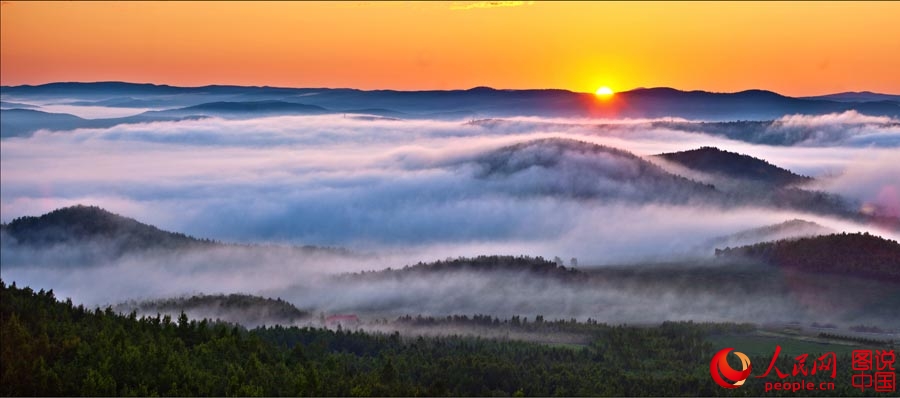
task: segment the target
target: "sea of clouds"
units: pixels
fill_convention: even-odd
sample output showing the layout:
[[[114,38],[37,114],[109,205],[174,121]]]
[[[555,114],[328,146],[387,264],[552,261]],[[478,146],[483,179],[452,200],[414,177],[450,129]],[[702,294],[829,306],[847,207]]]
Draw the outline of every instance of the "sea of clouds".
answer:
[[[495,254],[574,257],[585,267],[713,256],[703,243],[715,238],[800,217],[836,231],[866,231],[897,240],[897,231],[807,212],[746,205],[726,207],[691,201],[674,203],[665,199],[673,192],[648,192],[606,179],[610,173],[628,174],[638,160],[619,156],[593,156],[538,147],[527,156],[560,156],[563,160],[551,168],[532,167],[509,176],[484,177],[483,158],[505,146],[546,138],[572,139],[622,149],[683,176],[703,181],[704,176],[661,162],[651,155],[710,146],[758,157],[795,172],[817,178],[813,188],[839,194],[860,205],[873,204],[895,216],[900,214],[900,129],[896,120],[849,113],[819,116],[787,116],[775,122],[765,133],[803,135],[794,146],[766,146],[697,132],[654,127],[655,120],[616,120],[517,118],[488,121],[397,120],[338,115],[269,117],[244,120],[207,119],[120,125],[109,128],[38,132],[29,137],[3,139],[0,149],[0,207],[3,222],[76,204],[95,205],[167,230],[230,242],[340,246],[366,255],[358,258],[259,256],[258,252],[208,252],[166,257],[132,258],[95,267],[92,271],[66,272],[65,253],[16,253],[5,243],[3,279],[56,289],[90,303],[114,303],[121,299],[162,297],[191,293],[241,292],[254,294],[293,291],[297,302],[338,310],[350,307],[343,302],[359,296],[329,296],[326,289],[309,287],[312,275],[387,268],[450,257]],[[591,301],[580,301],[581,291],[569,291],[558,298],[551,288],[544,303],[565,313],[582,314]],[[485,282],[457,279],[441,284],[449,295],[465,286],[491,289]],[[662,313],[680,313],[679,318],[702,317],[705,306],[661,309]],[[429,301],[425,312],[440,314],[462,301]],[[568,189],[599,189],[603,195],[589,198],[563,194]],[[589,293],[598,304],[611,305],[598,292]],[[478,305],[469,302],[458,309],[477,313]],[[505,295],[492,295],[495,307],[502,307]],[[104,289],[95,289],[95,280],[104,280]],[[50,263],[44,267],[28,267],[29,263]],[[715,306],[716,300],[693,300]],[[304,294],[291,286],[308,286]]]

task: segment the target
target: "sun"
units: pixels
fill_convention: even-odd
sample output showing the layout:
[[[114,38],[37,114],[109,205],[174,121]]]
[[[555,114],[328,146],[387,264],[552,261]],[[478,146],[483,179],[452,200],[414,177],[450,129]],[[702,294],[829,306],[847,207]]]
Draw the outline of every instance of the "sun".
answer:
[[[604,97],[609,97],[613,95],[614,93],[609,87],[603,86],[599,88],[598,88],[595,93],[597,96]]]

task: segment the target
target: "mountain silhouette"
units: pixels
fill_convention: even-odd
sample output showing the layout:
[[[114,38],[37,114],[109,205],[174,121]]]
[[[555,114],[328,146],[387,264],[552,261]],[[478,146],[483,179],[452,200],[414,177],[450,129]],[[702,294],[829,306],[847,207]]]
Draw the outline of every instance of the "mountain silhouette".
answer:
[[[320,107],[340,112],[347,110],[377,108],[413,115],[441,115],[446,113],[448,118],[463,117],[545,116],[552,117],[677,117],[715,121],[728,120],[770,120],[789,114],[825,114],[851,110],[870,115],[900,117],[900,104],[874,95],[859,97],[857,101],[847,101],[842,97],[794,98],[763,90],[749,90],[733,93],[717,93],[702,91],[683,91],[670,88],[647,88],[621,92],[606,100],[599,100],[594,94],[555,89],[502,90],[488,87],[477,87],[466,90],[436,90],[414,91],[378,90],[369,91],[343,88],[293,88],[222,86],[185,87],[117,82],[92,83],[53,83],[36,86],[2,86],[2,94],[17,98],[103,101],[118,97],[127,97],[139,102],[153,101],[163,97],[176,107],[185,105],[180,97],[189,97],[191,105],[206,102],[285,101]]]
[[[328,110],[319,106],[290,102],[271,100],[231,102],[224,101],[207,103],[181,108],[161,111],[149,111],[143,114],[145,115],[187,116],[191,115],[226,116],[251,114],[255,116],[280,115],[312,115],[329,113]]]
[[[862,91],[860,92],[846,92],[823,95],[820,96],[802,97],[806,99],[827,100],[845,102],[867,102],[888,101],[900,103],[900,95],[892,94],[884,94],[867,91]]]

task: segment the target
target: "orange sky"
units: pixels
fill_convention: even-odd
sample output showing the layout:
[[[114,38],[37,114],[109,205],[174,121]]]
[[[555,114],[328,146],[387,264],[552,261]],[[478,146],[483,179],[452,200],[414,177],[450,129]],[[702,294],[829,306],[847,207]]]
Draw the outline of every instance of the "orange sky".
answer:
[[[192,86],[214,84],[412,89],[452,89],[486,85],[499,88],[561,88],[588,92],[605,85],[617,90],[660,86],[717,91],[763,88],[794,96],[865,90],[900,94],[900,2],[851,3],[567,3],[515,2],[379,3],[238,3],[163,3],[3,2],[0,19],[0,79],[3,85],[37,84],[55,81],[99,81],[116,80]]]

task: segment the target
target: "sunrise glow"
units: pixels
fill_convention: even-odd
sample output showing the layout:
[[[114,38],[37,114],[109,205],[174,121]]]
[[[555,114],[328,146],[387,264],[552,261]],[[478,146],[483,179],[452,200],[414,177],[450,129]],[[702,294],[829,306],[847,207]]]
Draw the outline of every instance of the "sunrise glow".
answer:
[[[615,93],[608,87],[604,86],[599,88],[598,88],[595,93],[597,96],[602,97],[609,97],[613,95]]]
[[[497,88],[557,88],[594,93],[600,83],[624,91],[639,87],[669,87],[729,92],[758,87],[788,95],[810,95],[846,91],[900,92],[900,39],[900,2],[760,2],[707,3],[595,2],[228,2],[3,2],[0,17],[0,79],[3,85],[38,84],[56,81],[90,81],[115,80],[190,86],[219,84],[414,90],[463,89],[486,85]]]

